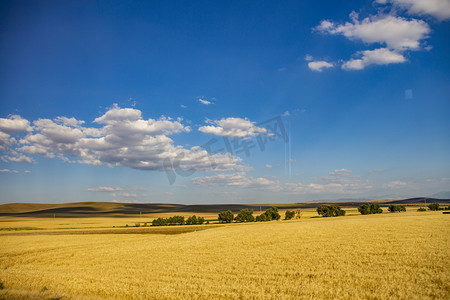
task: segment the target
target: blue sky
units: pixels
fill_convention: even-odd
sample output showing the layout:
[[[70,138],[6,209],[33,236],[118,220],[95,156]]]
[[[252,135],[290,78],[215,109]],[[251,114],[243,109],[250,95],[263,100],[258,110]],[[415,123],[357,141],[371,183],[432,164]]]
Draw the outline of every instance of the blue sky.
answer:
[[[446,0],[375,0],[371,1],[269,1],[168,1],[1,1],[0,9],[0,202],[42,202],[105,201],[193,203],[269,203],[351,198],[390,198],[428,195],[450,189],[450,58],[450,2]],[[215,140],[209,154],[203,145]]]

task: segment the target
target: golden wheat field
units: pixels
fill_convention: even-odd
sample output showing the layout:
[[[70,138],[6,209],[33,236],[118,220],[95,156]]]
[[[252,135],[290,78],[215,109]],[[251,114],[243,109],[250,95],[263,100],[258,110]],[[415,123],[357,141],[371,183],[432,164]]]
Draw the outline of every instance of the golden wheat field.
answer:
[[[0,280],[5,287],[0,292],[1,299],[47,299],[51,298],[74,299],[316,299],[420,299],[430,298],[450,299],[450,216],[437,212],[408,212],[404,213],[330,218],[307,218],[291,221],[220,225],[204,225],[190,232],[179,234],[86,234],[69,230],[62,234],[56,235],[44,230],[2,231],[0,238]],[[50,224],[78,224],[82,220],[66,219],[62,220],[12,220],[14,225],[46,227]],[[92,227],[110,226],[119,221],[105,218],[90,220]],[[11,222],[2,222],[1,227],[11,226]],[[133,220],[119,220],[122,224]]]

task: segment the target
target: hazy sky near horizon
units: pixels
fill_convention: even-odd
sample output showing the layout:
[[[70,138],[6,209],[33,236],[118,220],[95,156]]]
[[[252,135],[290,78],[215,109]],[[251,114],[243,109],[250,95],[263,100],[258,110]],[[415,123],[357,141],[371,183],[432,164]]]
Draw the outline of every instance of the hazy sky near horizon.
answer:
[[[0,203],[98,201],[194,203],[256,203],[297,202],[326,199],[426,196],[450,189],[450,0],[372,0],[368,1],[12,1],[1,1],[0,7]]]

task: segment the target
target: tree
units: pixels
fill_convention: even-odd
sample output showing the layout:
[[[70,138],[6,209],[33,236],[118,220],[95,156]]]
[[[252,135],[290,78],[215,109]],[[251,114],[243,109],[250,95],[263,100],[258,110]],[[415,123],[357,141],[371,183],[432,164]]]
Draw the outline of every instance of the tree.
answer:
[[[433,203],[429,205],[428,204],[428,208],[433,211],[438,211],[440,210],[439,203]]]
[[[194,215],[189,217],[188,218],[186,221],[186,225],[193,225],[197,224],[197,217]]]
[[[256,221],[261,222],[274,220],[278,220],[282,217],[281,216],[279,213],[277,208],[276,207],[272,207],[268,209],[264,212],[264,213],[259,216],[256,217]]]
[[[391,213],[394,212],[404,212],[406,211],[406,207],[401,205],[398,205],[390,204],[388,208],[388,209]]]
[[[296,213],[297,212],[293,211],[287,210],[285,213],[285,220],[289,220],[295,217]]]
[[[218,217],[219,223],[231,223],[233,220],[234,219],[234,215],[232,211],[228,210],[229,211],[223,211],[219,213]]]
[[[269,221],[267,218],[266,214],[264,213],[260,214],[262,215],[257,216],[255,220],[258,222],[262,222]]]
[[[268,219],[271,220],[278,220],[282,217],[281,216],[278,211],[278,208],[276,207],[272,207],[268,209],[267,209],[265,213]]]
[[[333,205],[329,205],[325,206],[321,205],[318,207],[317,208],[317,212],[318,214],[323,216],[324,217],[330,217],[345,216],[345,210],[342,210],[339,206]]]
[[[359,212],[364,215],[371,214],[375,214],[382,213],[382,210],[378,204],[371,204],[367,203],[362,205],[358,208],[358,210]]]
[[[235,219],[238,222],[251,222],[255,221],[255,219],[253,215],[253,210],[246,209],[242,209],[238,214]]]
[[[196,215],[192,215],[194,216],[190,216],[186,221],[185,224],[188,225],[195,225],[199,224],[200,225],[204,223],[205,221],[206,220],[202,217],[197,217]]]

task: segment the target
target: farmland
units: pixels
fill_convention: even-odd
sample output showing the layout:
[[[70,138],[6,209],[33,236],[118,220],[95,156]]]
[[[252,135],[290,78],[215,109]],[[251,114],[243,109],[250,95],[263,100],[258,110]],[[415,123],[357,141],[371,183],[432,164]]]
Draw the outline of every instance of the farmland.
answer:
[[[214,224],[197,226],[141,227],[123,227],[144,221],[147,216],[115,218],[109,217],[75,218],[48,218],[2,217],[0,224],[0,280],[5,287],[0,292],[1,299],[44,299],[61,297],[65,299],[201,299],[209,298],[234,299],[276,299],[323,298],[351,299],[364,298],[375,299],[398,298],[418,299],[431,298],[448,299],[450,295],[450,216],[437,212],[417,212],[415,208],[403,213],[387,213],[363,216],[358,214],[355,208],[347,208],[347,217],[319,218],[313,209],[305,209],[301,220],[235,224]],[[204,213],[205,217],[212,217],[212,213]]]

